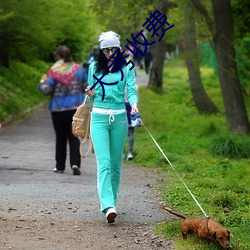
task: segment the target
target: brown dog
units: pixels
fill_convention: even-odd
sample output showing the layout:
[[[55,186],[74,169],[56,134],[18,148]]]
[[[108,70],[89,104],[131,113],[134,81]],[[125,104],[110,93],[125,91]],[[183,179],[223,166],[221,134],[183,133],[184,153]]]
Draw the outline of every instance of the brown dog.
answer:
[[[186,239],[188,234],[193,234],[197,236],[201,241],[207,240],[214,241],[218,242],[224,249],[231,249],[230,245],[229,244],[230,237],[230,233],[227,229],[222,227],[222,226],[219,222],[212,220],[209,218],[188,218],[185,216],[181,214],[174,212],[171,210],[165,207],[162,208],[164,209],[170,213],[183,219],[184,220],[181,227],[182,233],[183,238]]]

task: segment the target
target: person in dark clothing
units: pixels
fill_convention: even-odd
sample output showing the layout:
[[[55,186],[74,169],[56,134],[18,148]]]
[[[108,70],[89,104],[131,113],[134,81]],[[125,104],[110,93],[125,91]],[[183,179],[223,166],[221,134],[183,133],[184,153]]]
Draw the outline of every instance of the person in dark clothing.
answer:
[[[146,74],[150,73],[149,72],[150,67],[152,59],[153,59],[153,56],[150,48],[148,48],[146,53],[145,54],[144,59],[144,63]]]
[[[84,92],[87,85],[87,76],[85,71],[80,65],[73,61],[70,51],[67,46],[59,46],[55,52],[55,59],[56,61],[49,71],[47,76],[43,77],[40,82],[39,89],[43,94],[51,96],[49,107],[56,136],[56,154],[55,152],[56,165],[53,171],[56,173],[64,173],[67,153],[67,141],[69,142],[70,158],[70,165],[74,175],[81,175],[80,168],[81,160],[79,151],[80,141],[72,133],[72,118],[78,106],[81,105],[84,99]]]
[[[132,151],[133,153],[134,141],[134,127],[131,126],[131,106],[127,100],[125,103],[126,107],[128,123],[129,127],[128,125],[128,135],[127,133],[128,137],[127,136],[128,140],[128,149],[127,158],[125,159],[129,160],[132,160],[133,159],[133,155]]]
[[[138,65],[140,69],[143,69],[143,56],[144,58],[143,54],[139,53],[138,54],[135,60],[136,60]],[[138,46],[141,51],[144,51],[144,46],[142,45],[140,45]]]

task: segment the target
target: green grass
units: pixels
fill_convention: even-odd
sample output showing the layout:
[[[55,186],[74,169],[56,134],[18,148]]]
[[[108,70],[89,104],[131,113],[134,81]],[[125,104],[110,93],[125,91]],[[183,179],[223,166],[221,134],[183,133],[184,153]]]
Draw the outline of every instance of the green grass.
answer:
[[[12,115],[17,118],[20,117],[21,111],[22,111],[31,107],[34,107],[34,105],[39,103],[46,98],[41,94],[38,89],[38,85],[42,74],[47,73],[48,67],[45,63],[36,61],[29,65],[19,62],[12,62],[9,69],[3,68],[5,67],[0,67],[0,122],[4,122],[8,116]]]
[[[190,217],[202,217],[203,214],[182,183],[180,178],[184,181],[208,215],[213,219],[218,221],[231,231],[231,241],[232,249],[239,250],[250,249],[250,216],[249,209],[250,199],[249,195],[250,181],[250,147],[250,137],[244,136],[231,135],[227,131],[226,121],[219,82],[212,69],[208,68],[201,68],[203,83],[208,94],[214,103],[218,106],[220,113],[216,115],[203,115],[198,112],[194,104],[189,86],[186,68],[181,60],[173,60],[166,65],[164,71],[164,91],[161,95],[144,87],[139,90],[140,101],[139,106],[142,120],[172,164],[175,170],[170,166],[150,137],[144,127],[136,128],[135,132],[134,165],[158,168],[164,181],[155,188],[160,190],[162,201],[173,209],[184,213]],[[185,242],[179,237],[181,220],[177,219],[173,222],[164,223],[157,225],[155,231],[169,239],[175,239],[175,248],[179,250],[184,249],[220,249],[213,243],[208,243],[201,248],[199,241],[191,236],[191,241]],[[250,102],[247,98],[248,113],[250,113]]]

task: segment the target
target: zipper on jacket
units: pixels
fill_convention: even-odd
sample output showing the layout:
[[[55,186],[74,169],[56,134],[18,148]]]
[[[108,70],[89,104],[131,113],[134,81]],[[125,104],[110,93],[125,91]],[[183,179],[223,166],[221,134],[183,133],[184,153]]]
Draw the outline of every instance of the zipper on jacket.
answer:
[[[108,77],[109,75],[108,82],[109,84],[110,82],[110,78],[111,72],[109,72]],[[108,103],[108,108],[110,108],[110,100]],[[108,90],[109,93],[107,94],[111,94],[110,93],[110,88],[107,88],[109,91]]]

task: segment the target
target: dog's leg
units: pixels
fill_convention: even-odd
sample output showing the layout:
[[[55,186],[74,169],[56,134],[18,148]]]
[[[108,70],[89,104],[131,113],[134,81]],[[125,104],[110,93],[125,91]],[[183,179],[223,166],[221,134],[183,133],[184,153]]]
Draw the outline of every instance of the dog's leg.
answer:
[[[187,238],[187,233],[184,231],[182,231],[182,238],[186,240]]]

